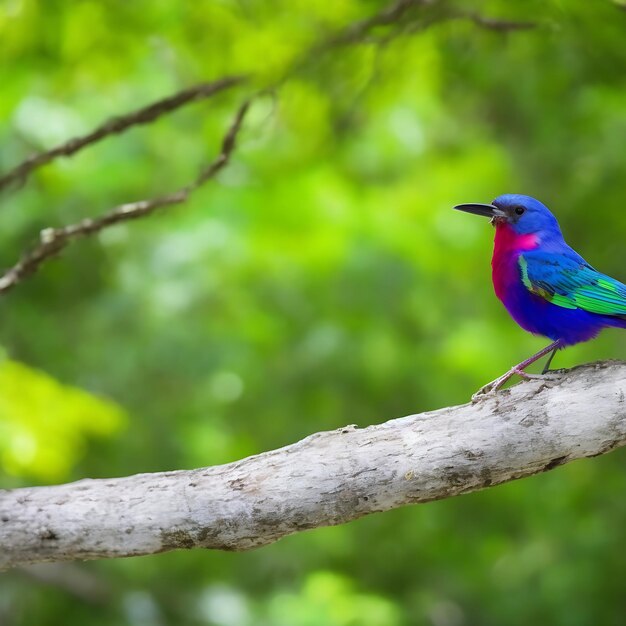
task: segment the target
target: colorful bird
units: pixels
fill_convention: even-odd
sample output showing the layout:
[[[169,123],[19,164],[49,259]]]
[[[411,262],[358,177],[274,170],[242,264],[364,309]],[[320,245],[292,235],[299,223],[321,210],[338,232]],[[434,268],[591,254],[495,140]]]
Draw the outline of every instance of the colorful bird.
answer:
[[[455,209],[490,218],[496,230],[492,266],[492,276],[495,292],[515,321],[528,332],[550,338],[553,342],[481,389],[478,394],[496,391],[516,374],[525,379],[536,378],[523,370],[542,357],[551,353],[542,374],[546,374],[557,350],[595,338],[604,327],[626,328],[626,285],[597,271],[564,241],[557,219],[541,202],[529,196],[505,193],[490,204],[458,204]]]

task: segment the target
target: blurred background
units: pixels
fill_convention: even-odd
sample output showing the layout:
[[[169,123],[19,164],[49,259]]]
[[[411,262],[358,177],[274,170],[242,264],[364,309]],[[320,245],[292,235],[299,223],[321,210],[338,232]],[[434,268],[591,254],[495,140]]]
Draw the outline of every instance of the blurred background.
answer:
[[[277,85],[273,93],[255,100],[229,167],[182,205],[78,243],[0,300],[0,488],[220,464],[294,442],[311,433],[352,423],[362,426],[469,400],[470,393],[546,343],[518,329],[493,295],[489,267],[493,233],[487,221],[451,211],[456,202],[488,202],[505,191],[539,197],[557,214],[568,241],[596,267],[625,281],[626,10],[618,1],[425,2],[394,22],[335,45],[328,41],[387,6],[379,1],[272,0],[167,1],[1,0],[0,5],[0,173],[33,153],[90,130],[102,121],[201,81],[237,73],[252,75],[250,82],[42,168],[22,187],[0,192],[0,267],[10,267],[43,229],[98,215],[119,203],[165,194],[189,182],[214,155],[240,101],[255,89]],[[251,553],[179,552],[143,558],[30,568],[0,574],[1,626],[94,625],[322,626],[617,625],[626,623],[626,458],[624,450],[479,493],[371,516],[345,526],[302,533]],[[615,330],[556,356],[555,367],[626,355],[626,333]],[[514,28],[509,22],[534,22],[535,28]]]

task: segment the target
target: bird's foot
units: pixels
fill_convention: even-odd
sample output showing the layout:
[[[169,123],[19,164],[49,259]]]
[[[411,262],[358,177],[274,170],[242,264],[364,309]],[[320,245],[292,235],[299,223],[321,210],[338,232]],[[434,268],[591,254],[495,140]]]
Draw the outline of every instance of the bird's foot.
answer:
[[[515,373],[525,380],[552,380],[553,377],[543,374],[530,374],[523,371],[519,371]]]
[[[521,370],[514,373],[519,376],[525,380],[536,380],[544,382],[555,382],[559,380],[564,371],[565,370],[549,370],[540,374],[530,374]]]
[[[501,376],[480,388],[479,390],[472,395],[472,401],[475,402],[485,396],[493,394],[505,384],[510,379],[517,374],[522,375],[527,375],[523,371],[516,367],[515,367],[510,370]]]
[[[493,381],[485,385],[472,395],[472,402],[475,402],[489,395],[494,394],[512,378],[518,376],[525,380],[539,380],[547,382],[558,380],[558,377],[547,374],[531,374],[527,373],[517,365],[507,372]]]
[[[541,374],[536,376],[547,379],[551,380],[555,380],[557,379],[566,372],[567,372],[567,368],[561,368],[557,369],[550,369],[544,370]]]

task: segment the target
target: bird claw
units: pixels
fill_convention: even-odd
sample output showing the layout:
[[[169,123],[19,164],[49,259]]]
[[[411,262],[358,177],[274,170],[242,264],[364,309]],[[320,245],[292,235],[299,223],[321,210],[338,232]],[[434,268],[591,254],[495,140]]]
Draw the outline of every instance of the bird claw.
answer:
[[[495,394],[497,391],[506,381],[500,382],[499,383],[500,379],[497,379],[485,385],[475,392],[471,397],[472,403],[475,403],[482,399]]]
[[[522,378],[526,380],[538,380],[547,382],[552,381],[557,381],[559,377],[557,376],[551,375],[547,373],[545,374],[531,374],[518,372],[517,374]]]
[[[550,382],[558,380],[558,376],[552,376],[548,374],[529,374],[518,367],[514,367],[503,375],[487,384],[482,387],[472,395],[471,400],[474,403],[484,398],[494,394],[507,382],[516,375],[525,380],[539,380],[543,382]]]

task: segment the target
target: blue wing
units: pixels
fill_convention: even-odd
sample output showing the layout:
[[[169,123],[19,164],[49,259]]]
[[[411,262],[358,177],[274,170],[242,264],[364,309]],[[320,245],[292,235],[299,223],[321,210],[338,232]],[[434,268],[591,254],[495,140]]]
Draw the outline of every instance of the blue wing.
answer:
[[[626,285],[595,270],[582,259],[551,252],[529,251],[519,257],[519,264],[523,283],[529,291],[563,308],[580,309],[593,313],[611,316],[626,316]]]

